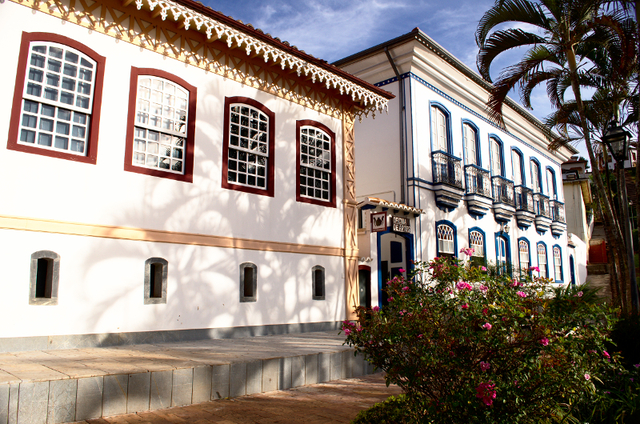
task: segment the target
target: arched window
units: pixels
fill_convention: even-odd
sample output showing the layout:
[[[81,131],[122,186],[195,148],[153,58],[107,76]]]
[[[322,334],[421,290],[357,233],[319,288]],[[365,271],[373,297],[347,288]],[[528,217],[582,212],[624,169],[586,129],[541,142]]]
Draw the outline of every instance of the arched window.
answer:
[[[540,277],[548,278],[548,268],[547,257],[546,246],[542,243],[538,243],[537,247],[538,261],[538,267],[540,271]]]
[[[503,147],[501,142],[495,137],[490,137],[491,155],[491,167],[492,175],[497,176],[504,176],[503,162],[504,164],[503,155]]]
[[[474,251],[471,258],[471,263],[474,265],[485,265],[485,239],[484,235],[481,231],[477,230],[471,230],[469,233],[469,247],[473,249]]]
[[[455,231],[453,227],[447,224],[439,224],[436,226],[437,238],[437,251],[438,256],[455,256]]]
[[[480,232],[476,230],[472,230],[469,235],[470,241],[470,248],[474,249],[473,256],[484,257],[484,235]]]
[[[475,128],[467,123],[463,123],[463,129],[465,161],[465,165],[475,165],[480,166],[479,157],[477,132]]]
[[[557,282],[563,282],[562,263],[561,250],[559,246],[555,246],[553,247],[554,269],[554,277]]]
[[[335,170],[335,135],[329,128],[315,121],[297,121],[297,132],[298,172],[297,177],[299,189],[297,195],[297,201],[335,207],[336,203],[335,183],[336,179]]]
[[[522,185],[526,185],[525,182],[522,167],[523,161],[521,153],[514,149],[512,152],[512,179],[515,186]]]
[[[542,193],[541,183],[540,166],[538,162],[534,160],[531,160],[531,173],[532,189],[534,193]]]
[[[547,168],[546,172],[547,182],[547,192],[550,198],[556,201],[558,197],[557,194],[555,176],[554,172],[551,168]]]
[[[225,120],[223,150],[223,165],[222,186],[225,188],[273,197],[275,195],[274,186],[274,128],[275,114],[255,100],[243,97],[225,98]]]
[[[155,69],[134,68],[131,72],[131,84],[133,88],[130,94],[129,116],[129,126],[127,136],[127,149],[125,155],[125,170],[143,174],[189,182],[193,180],[193,159],[196,100],[196,88],[185,81],[169,73]]]
[[[448,143],[449,124],[448,117],[440,107],[432,106],[431,109],[431,125],[432,133],[433,151],[440,151],[449,152]]]
[[[530,264],[530,259],[529,244],[527,240],[521,239],[518,243],[519,257],[519,261],[521,273],[525,274],[529,274]]]
[[[27,60],[18,65],[18,80],[15,87],[17,97],[21,98],[20,106],[12,108],[11,124],[7,146],[9,149],[95,164],[97,159],[98,130],[105,59],[90,49],[74,40],[56,34],[38,33],[23,33],[21,48],[21,56]]]

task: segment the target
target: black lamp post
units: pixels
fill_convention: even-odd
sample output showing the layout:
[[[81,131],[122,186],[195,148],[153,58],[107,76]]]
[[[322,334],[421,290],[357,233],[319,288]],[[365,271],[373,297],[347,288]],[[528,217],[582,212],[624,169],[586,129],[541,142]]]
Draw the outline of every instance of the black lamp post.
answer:
[[[610,125],[601,139],[608,147],[616,161],[616,167],[619,175],[621,200],[621,210],[623,214],[623,229],[625,241],[627,249],[630,283],[631,281],[631,296],[632,310],[634,314],[638,314],[639,303],[634,256],[634,251],[632,237],[632,231],[629,218],[627,192],[624,168],[624,163],[628,157],[628,150],[630,134],[617,124],[616,119],[610,123]]]

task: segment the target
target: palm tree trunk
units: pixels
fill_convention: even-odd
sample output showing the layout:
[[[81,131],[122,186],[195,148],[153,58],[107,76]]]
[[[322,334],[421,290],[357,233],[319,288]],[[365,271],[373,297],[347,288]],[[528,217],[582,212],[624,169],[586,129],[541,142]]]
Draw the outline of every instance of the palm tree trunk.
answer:
[[[621,230],[618,222],[614,215],[612,206],[610,201],[606,194],[606,191],[591,142],[590,131],[588,126],[581,95],[580,85],[578,81],[576,56],[572,45],[569,45],[566,50],[570,74],[571,83],[581,124],[587,150],[592,166],[592,172],[596,186],[597,191],[601,194],[601,204],[603,212],[603,222],[606,228],[610,228],[612,239],[612,247],[616,252],[617,258],[624,258],[623,254],[624,250],[624,243]],[[570,33],[570,29],[567,24],[567,40],[571,40]],[[623,275],[627,266],[622,266]],[[622,286],[628,286],[628,282]],[[626,264],[624,260],[619,261]]]

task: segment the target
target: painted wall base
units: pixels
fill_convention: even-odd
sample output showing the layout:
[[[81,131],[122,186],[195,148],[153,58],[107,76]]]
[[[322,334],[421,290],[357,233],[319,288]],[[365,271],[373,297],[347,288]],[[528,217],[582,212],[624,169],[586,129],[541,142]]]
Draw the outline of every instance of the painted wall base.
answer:
[[[165,331],[91,334],[48,336],[13,338],[0,338],[0,352],[10,352],[102,347],[127,345],[191,341],[211,339],[222,339],[297,333],[338,330],[341,328],[341,322],[328,322],[302,323],[275,325],[253,326]]]

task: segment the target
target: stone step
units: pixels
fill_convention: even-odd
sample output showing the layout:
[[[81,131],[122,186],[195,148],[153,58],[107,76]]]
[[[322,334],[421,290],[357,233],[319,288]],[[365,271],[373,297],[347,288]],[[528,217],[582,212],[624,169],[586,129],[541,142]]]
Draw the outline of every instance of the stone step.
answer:
[[[292,356],[276,356],[272,350],[279,348],[277,342],[269,349],[262,349],[262,353],[248,358],[243,350],[251,343],[239,343],[237,352],[221,349],[221,359],[202,362],[188,366],[166,367],[166,357],[159,357],[154,367],[153,349],[138,357],[115,356],[117,363],[149,368],[143,372],[125,372],[127,367],[113,366],[113,372],[95,372],[98,375],[66,378],[52,378],[43,370],[41,380],[37,376],[39,364],[33,353],[12,368],[6,354],[0,357],[0,368],[3,372],[0,382],[0,424],[41,424],[64,423],[116,415],[161,409],[290,388],[373,373],[373,367],[352,349],[341,345],[316,343],[308,336],[300,348],[282,347]],[[190,350],[185,349],[185,359],[194,360],[193,343],[189,343]],[[93,365],[97,368],[107,368],[108,357],[100,359]],[[30,369],[33,377],[18,379],[15,374],[26,376]],[[60,367],[50,363],[49,371]],[[300,354],[292,354],[291,350],[298,350]],[[124,352],[133,351],[130,345]],[[117,349],[108,349],[107,355]],[[43,358],[40,363],[48,363]]]

